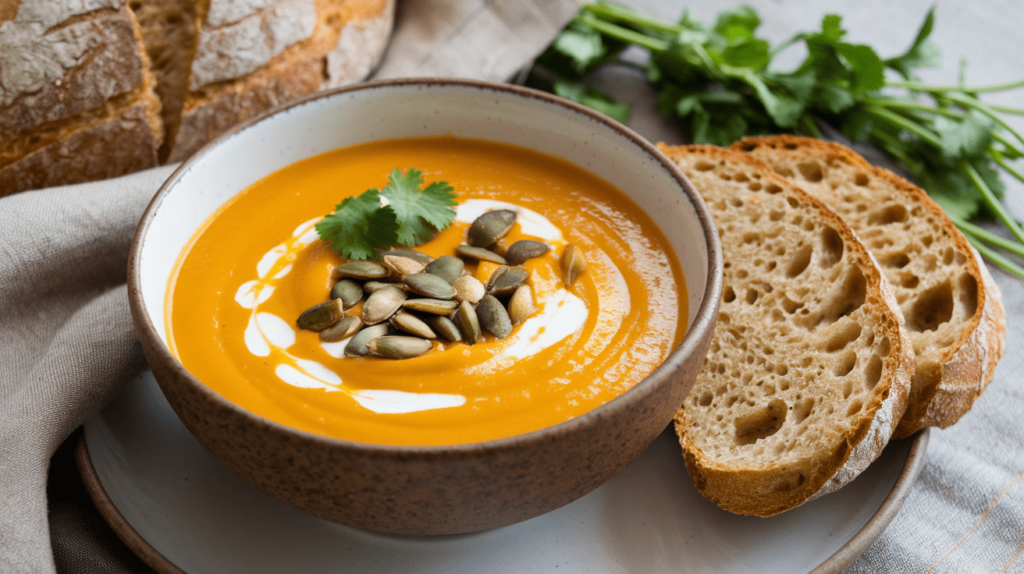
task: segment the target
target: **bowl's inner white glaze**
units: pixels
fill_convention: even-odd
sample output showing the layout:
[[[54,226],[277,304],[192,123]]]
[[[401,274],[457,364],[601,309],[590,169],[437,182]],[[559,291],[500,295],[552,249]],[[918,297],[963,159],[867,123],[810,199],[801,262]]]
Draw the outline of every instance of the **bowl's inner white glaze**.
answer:
[[[166,345],[164,313],[168,282],[177,258],[198,227],[219,207],[251,184],[290,164],[330,150],[383,139],[451,134],[460,137],[484,139],[533,149],[577,164],[621,189],[652,217],[673,247],[684,271],[688,294],[689,320],[691,325],[703,300],[708,276],[708,252],[697,211],[671,172],[645,149],[614,128],[572,108],[543,99],[482,85],[437,83],[373,85],[308,101],[263,119],[214,144],[192,162],[171,185],[156,206],[142,245],[138,262],[142,299],[152,324]]]

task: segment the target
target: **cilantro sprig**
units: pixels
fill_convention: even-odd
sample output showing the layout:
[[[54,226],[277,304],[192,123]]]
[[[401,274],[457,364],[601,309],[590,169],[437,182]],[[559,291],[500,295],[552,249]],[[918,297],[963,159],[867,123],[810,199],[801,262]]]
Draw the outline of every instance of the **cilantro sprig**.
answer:
[[[346,260],[380,259],[378,251],[400,246],[412,247],[427,242],[439,231],[448,227],[456,216],[453,188],[444,181],[433,182],[421,189],[423,182],[422,172],[410,167],[404,175],[398,168],[391,172],[388,184],[382,189],[369,189],[358,196],[348,197],[335,207],[335,212],[324,217],[315,227],[318,235]]]
[[[678,22],[665,22],[610,2],[586,4],[535,64],[527,83],[587,105],[621,121],[629,120],[629,108],[586,84],[587,75],[603,65],[638,65],[618,57],[631,44],[648,50],[651,59],[641,67],[658,92],[657,106],[664,115],[681,119],[694,142],[726,145],[747,134],[786,133],[845,139],[874,146],[924,188],[940,204],[979,251],[1002,268],[1024,279],[1024,268],[994,249],[1024,257],[1024,231],[1000,203],[1004,192],[1003,174],[1024,182],[1024,171],[1016,162],[1024,158],[1024,136],[1002,119],[1005,114],[1024,115],[1024,109],[988,105],[978,94],[1024,88],[1024,80],[991,86],[969,87],[962,76],[956,86],[935,86],[917,81],[914,70],[939,65],[939,48],[929,40],[936,17],[931,10],[906,52],[883,60],[871,46],[847,42],[840,15],[824,15],[819,30],[798,33],[775,47],[756,34],[762,19],[748,6],[722,12],[709,27],[685,12]],[[777,70],[771,66],[777,55],[795,44],[804,44],[807,54],[802,63],[792,70]],[[1014,240],[1005,239],[967,222],[978,217],[995,218],[1007,228]]]

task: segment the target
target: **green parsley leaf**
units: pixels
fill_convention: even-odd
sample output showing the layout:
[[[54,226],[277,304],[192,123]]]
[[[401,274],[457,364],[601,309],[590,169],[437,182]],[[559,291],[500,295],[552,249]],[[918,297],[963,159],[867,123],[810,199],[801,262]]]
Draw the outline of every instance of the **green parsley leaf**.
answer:
[[[321,239],[330,244],[331,248],[345,258],[356,260],[374,258],[380,258],[376,250],[389,248],[396,244],[398,223],[395,212],[390,206],[381,208],[379,190],[371,189],[358,196],[346,198],[336,206],[335,211],[316,224],[315,228]]]
[[[936,45],[928,40],[934,26],[934,6],[928,13],[913,43],[904,54],[885,60],[885,65],[901,74],[905,79],[910,80],[913,76],[912,69],[921,67],[936,68],[940,65],[940,50]]]
[[[995,130],[995,122],[979,112],[972,110],[964,119],[960,120],[939,116],[932,121],[931,127],[940,137],[942,144],[942,151],[948,158],[958,158],[964,156],[975,156],[983,154],[992,141],[991,133]]]
[[[442,181],[429,184],[425,189],[419,189],[423,182],[422,172],[410,167],[404,175],[397,168],[391,172],[388,185],[381,190],[371,188],[358,196],[348,197],[335,207],[335,212],[324,217],[315,227],[319,237],[344,258],[356,260],[381,258],[378,251],[398,246],[415,246],[430,240],[438,230],[446,228],[454,219],[456,212],[453,208],[457,203],[451,186]],[[382,197],[387,199],[388,205],[382,206]]]
[[[391,172],[389,184],[382,189],[380,194],[388,200],[390,208],[394,211],[398,225],[396,233],[398,245],[415,246],[427,242],[439,231],[447,227],[454,218],[456,213],[452,206],[457,205],[453,188],[443,181],[430,183],[425,189],[419,189],[423,182],[422,172],[410,167],[404,175],[397,168]]]
[[[555,94],[594,109],[622,123],[628,123],[631,110],[629,105],[618,102],[597,89],[587,86],[581,82],[559,80],[554,83],[553,90]]]

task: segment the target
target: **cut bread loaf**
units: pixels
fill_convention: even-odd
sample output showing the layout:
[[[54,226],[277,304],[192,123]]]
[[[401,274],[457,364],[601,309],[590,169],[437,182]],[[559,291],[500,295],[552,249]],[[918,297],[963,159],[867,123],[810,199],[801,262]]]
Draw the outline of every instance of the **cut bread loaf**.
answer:
[[[724,264],[723,299],[710,350],[690,394],[676,414],[675,424],[688,470],[702,495],[733,513],[772,516],[847,484],[881,453],[905,408],[913,367],[913,352],[892,293],[875,262],[847,225],[820,202],[774,174],[767,165],[744,154],[711,146],[665,147],[660,148],[684,171],[707,204],[721,239]]]
[[[916,353],[916,367],[908,407],[895,435],[903,438],[927,426],[949,427],[967,412],[993,376],[996,364],[1004,351],[1005,319],[999,292],[980,257],[937,204],[924,191],[892,173],[873,166],[845,146],[816,139],[792,136],[747,138],[732,146],[768,163],[779,174],[827,204],[851,225],[878,261],[893,287]]]
[[[136,19],[121,0],[82,0],[78,2],[55,2],[47,0],[8,0],[0,17],[0,196],[27,189],[117,176],[156,165],[162,138],[159,101],[153,90],[154,83]]]
[[[367,76],[385,48],[393,23],[394,0],[211,0],[207,5],[190,0],[132,0],[132,6],[138,13],[147,49],[156,66],[159,93],[166,109],[167,140],[160,154],[168,161],[182,161],[227,128],[286,101],[323,89],[358,81]]]
[[[153,166],[163,161],[181,161],[231,126],[293,98],[363,79],[384,51],[393,23],[394,0],[128,0],[78,0],[70,3],[47,0],[0,0],[0,196],[27,189],[113,177]]]

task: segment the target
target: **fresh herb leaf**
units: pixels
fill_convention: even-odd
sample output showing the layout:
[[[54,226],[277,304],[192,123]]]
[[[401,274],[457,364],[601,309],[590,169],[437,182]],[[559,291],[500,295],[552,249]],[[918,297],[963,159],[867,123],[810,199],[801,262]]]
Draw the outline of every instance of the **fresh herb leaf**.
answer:
[[[371,189],[358,196],[346,198],[336,206],[335,211],[316,224],[315,228],[322,240],[329,243],[332,249],[344,258],[356,260],[378,258],[377,249],[388,249],[396,244],[398,223],[395,212],[390,206],[381,207],[379,190]]]
[[[560,80],[555,82],[553,89],[554,93],[560,96],[571,100],[596,110],[622,123],[628,123],[631,111],[629,105],[617,102],[602,92],[578,82]]]
[[[685,12],[676,23],[660,21],[607,1],[588,4],[534,66],[554,73],[546,80],[547,88],[622,120],[623,105],[586,87],[584,75],[615,59],[617,53],[630,44],[646,49],[652,57],[642,68],[658,92],[656,102],[659,112],[682,119],[695,143],[727,144],[746,134],[786,132],[818,136],[836,126],[851,140],[875,146],[924,187],[958,221],[997,214],[1015,237],[1024,244],[1024,231],[1014,229],[997,200],[1004,189],[999,175],[1007,174],[1024,182],[1024,175],[1008,162],[1024,156],[1023,138],[999,115],[1021,113],[1017,108],[987,106],[978,96],[982,93],[1024,88],[1024,80],[973,88],[966,86],[963,62],[959,82],[954,86],[933,86],[914,81],[886,82],[886,68],[911,81],[917,68],[937,66],[940,51],[929,39],[935,25],[935,9],[929,11],[909,48],[902,54],[883,60],[870,46],[843,42],[847,34],[840,15],[824,15],[819,30],[798,33],[774,48],[756,33],[762,20],[749,6],[721,12],[711,28]],[[785,73],[771,68],[773,58],[787,48],[802,42],[808,53],[800,65]],[[892,97],[892,89],[906,90],[907,97]]]
[[[917,68],[937,68],[940,63],[940,49],[928,39],[934,27],[935,11],[933,7],[928,13],[912,44],[905,53],[899,56],[885,60],[885,65],[901,74],[906,79],[910,80],[913,76],[912,69]],[[963,61],[960,68],[964,67]]]
[[[404,175],[397,168],[391,173],[388,185],[381,190],[369,189],[358,196],[348,197],[335,207],[335,212],[324,217],[315,227],[319,236],[344,258],[356,260],[381,258],[378,251],[398,246],[415,246],[430,240],[436,232],[445,228],[454,220],[456,212],[453,208],[457,203],[451,186],[442,181],[429,184],[426,188],[419,189],[423,182],[422,172],[410,167]],[[382,197],[387,200],[388,205],[382,205]]]
[[[430,183],[426,188],[419,189],[423,183],[422,172],[410,167],[404,175],[397,168],[391,172],[389,184],[381,190],[381,195],[387,199],[395,214],[398,226],[396,231],[397,245],[416,246],[430,240],[437,232],[447,227],[456,216],[453,207],[457,204],[453,188],[443,181]]]

